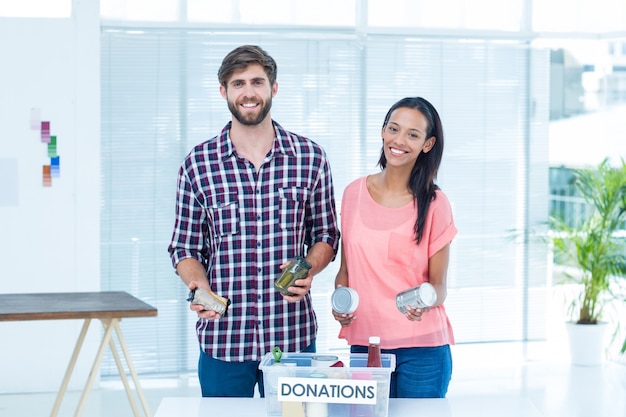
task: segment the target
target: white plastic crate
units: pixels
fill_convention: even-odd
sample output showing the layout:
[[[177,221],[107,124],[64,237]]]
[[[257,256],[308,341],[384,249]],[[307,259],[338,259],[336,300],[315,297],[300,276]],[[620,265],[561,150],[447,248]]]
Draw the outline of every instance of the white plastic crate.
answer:
[[[273,355],[269,353],[263,357],[260,366],[263,373],[265,392],[266,414],[270,417],[388,417],[389,391],[391,374],[395,369],[395,354],[381,354],[383,368],[367,368],[367,354],[283,353],[279,364],[275,363]],[[333,361],[321,366],[311,361],[320,356],[336,356],[343,366],[328,367]]]

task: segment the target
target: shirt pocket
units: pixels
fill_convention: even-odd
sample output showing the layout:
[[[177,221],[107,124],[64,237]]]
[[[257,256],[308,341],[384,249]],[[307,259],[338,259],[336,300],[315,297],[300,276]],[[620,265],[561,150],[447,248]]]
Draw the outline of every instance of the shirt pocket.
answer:
[[[230,235],[239,233],[239,205],[237,195],[236,193],[224,193],[220,194],[217,194],[209,208],[212,216],[215,233],[221,236]]]
[[[390,232],[388,244],[388,261],[391,265],[405,267],[410,267],[413,262],[413,257],[416,245],[416,244],[412,237],[395,232]]]
[[[305,212],[311,191],[307,188],[299,187],[287,187],[279,189],[280,202],[279,213],[279,221],[281,229],[286,230],[294,230],[304,225]]]

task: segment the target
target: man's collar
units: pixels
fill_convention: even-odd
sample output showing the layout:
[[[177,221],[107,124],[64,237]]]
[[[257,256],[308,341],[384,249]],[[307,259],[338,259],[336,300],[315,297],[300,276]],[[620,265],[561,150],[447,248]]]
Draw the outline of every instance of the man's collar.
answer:
[[[293,143],[290,139],[290,134],[286,131],[276,122],[272,119],[272,124],[274,128],[274,139],[272,151],[281,153],[290,156],[295,156],[296,152]],[[230,130],[232,127],[232,122],[229,122],[222,130],[218,138],[218,142],[219,152],[221,160],[225,160],[231,157],[234,153],[235,148],[230,137]]]

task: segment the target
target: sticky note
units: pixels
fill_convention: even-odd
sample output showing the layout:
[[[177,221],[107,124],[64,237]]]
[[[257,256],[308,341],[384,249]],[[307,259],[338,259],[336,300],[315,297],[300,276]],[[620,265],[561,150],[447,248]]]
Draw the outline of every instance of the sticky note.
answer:
[[[43,186],[46,187],[50,187],[52,184],[51,171],[51,167],[48,165],[44,165],[43,168]]]
[[[49,143],[50,141],[50,122],[48,121],[42,121],[41,124],[41,142],[45,143]]]

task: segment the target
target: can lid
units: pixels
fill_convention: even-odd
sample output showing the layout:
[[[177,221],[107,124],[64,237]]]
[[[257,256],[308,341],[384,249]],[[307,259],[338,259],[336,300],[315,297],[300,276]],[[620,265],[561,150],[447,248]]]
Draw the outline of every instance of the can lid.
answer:
[[[437,297],[436,291],[433,285],[427,282],[425,282],[420,285],[419,290],[419,294],[421,299],[424,304],[430,307],[436,303]]]
[[[369,344],[380,344],[380,337],[378,336],[370,336],[369,339]]]
[[[359,300],[358,293],[354,289],[347,287],[337,287],[334,291],[331,297],[331,304],[333,310],[339,313],[351,313],[355,311],[358,306]]]
[[[311,357],[311,366],[318,367],[329,367],[336,363],[339,359],[338,356],[332,355],[316,355]]]

